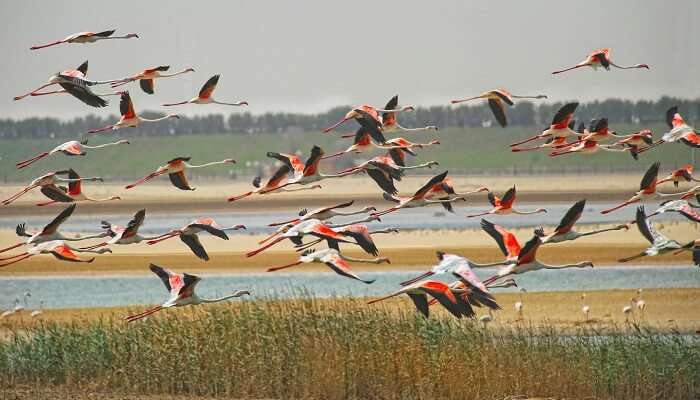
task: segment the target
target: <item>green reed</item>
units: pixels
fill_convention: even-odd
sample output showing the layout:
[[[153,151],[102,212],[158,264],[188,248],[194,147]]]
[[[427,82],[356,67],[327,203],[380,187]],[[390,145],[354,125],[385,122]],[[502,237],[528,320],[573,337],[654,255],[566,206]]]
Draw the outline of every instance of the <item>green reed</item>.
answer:
[[[566,398],[641,399],[699,398],[700,394],[700,338],[671,334],[661,335],[632,330],[604,334],[583,328],[574,335],[565,335],[559,328],[493,325],[486,328],[473,321],[458,321],[440,314],[427,320],[407,309],[388,306],[369,307],[359,300],[306,300],[242,302],[236,304],[166,311],[165,315],[131,324],[111,320],[66,324],[46,323],[24,332],[16,332],[0,345],[0,384],[9,388],[20,385],[62,385],[78,390],[85,388],[107,392],[143,394],[178,394],[237,397],[356,399],[468,398],[499,399],[518,395]]]

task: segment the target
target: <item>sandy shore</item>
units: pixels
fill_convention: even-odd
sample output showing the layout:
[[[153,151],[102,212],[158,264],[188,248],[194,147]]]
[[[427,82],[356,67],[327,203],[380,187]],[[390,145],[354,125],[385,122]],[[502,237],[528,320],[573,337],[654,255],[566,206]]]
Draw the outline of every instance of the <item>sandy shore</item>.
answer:
[[[121,200],[98,203],[83,202],[79,212],[99,214],[130,213],[139,208],[157,209],[166,212],[211,211],[246,211],[266,209],[283,209],[321,206],[354,199],[357,205],[380,205],[389,204],[381,198],[381,193],[373,181],[366,177],[350,178],[321,181],[322,189],[289,193],[275,193],[262,196],[255,196],[232,203],[226,201],[226,197],[250,191],[253,187],[246,181],[212,181],[192,182],[198,188],[192,192],[178,190],[162,180],[128,190],[124,190],[124,184],[86,182],[83,187],[84,193],[93,198],[103,198],[118,195]],[[638,189],[640,177],[635,175],[610,175],[602,179],[596,176],[576,176],[460,176],[451,178],[458,191],[465,192],[485,185],[499,194],[517,183],[519,202],[547,202],[570,201],[586,198],[590,201],[622,201]],[[0,216],[35,214],[48,215],[56,213],[56,206],[36,207],[35,203],[46,199],[36,190],[8,206],[0,206]],[[407,176],[398,184],[401,194],[412,194],[427,180],[429,176]],[[0,189],[0,198],[4,199],[22,189],[23,185],[2,185]],[[487,203],[485,195],[476,194],[471,201]],[[676,191],[669,186],[667,192]]]

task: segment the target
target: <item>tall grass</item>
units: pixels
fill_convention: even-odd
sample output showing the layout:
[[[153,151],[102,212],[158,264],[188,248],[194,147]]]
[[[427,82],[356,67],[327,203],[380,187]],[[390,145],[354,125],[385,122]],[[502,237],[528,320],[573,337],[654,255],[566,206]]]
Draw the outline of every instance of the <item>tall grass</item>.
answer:
[[[700,394],[700,339],[684,336],[646,334],[642,332],[601,334],[589,331],[567,336],[552,327],[490,327],[486,329],[471,321],[459,321],[438,315],[426,321],[407,308],[368,307],[359,301],[338,299],[329,301],[301,300],[288,301],[248,302],[231,305],[171,310],[156,318],[132,324],[108,320],[87,323],[47,324],[14,335],[0,344],[0,383],[5,387],[58,385],[116,393],[151,394],[180,394],[245,398],[341,398],[402,399],[424,398],[467,399],[500,399],[516,395],[611,399],[645,399],[698,398]]]

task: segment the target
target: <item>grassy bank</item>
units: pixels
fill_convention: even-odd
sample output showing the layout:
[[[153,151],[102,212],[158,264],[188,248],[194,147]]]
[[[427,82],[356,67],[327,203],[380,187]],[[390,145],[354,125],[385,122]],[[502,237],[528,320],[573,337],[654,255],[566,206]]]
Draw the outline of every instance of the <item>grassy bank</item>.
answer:
[[[238,397],[301,398],[475,398],[500,399],[515,395],[610,399],[695,398],[700,394],[700,340],[689,336],[655,335],[633,327],[599,333],[591,328],[579,327],[575,335],[562,335],[556,327],[519,325],[483,329],[479,324],[445,318],[420,319],[412,310],[388,306],[368,307],[360,302],[339,299],[334,301],[247,302],[180,312],[129,325],[115,319],[57,324],[49,322],[20,332],[0,344],[0,383],[9,390],[50,385],[70,388],[75,391],[153,395],[164,394]]]
[[[229,172],[251,174],[257,172],[254,166],[246,167],[246,162],[271,162],[264,156],[267,151],[291,152],[300,151],[307,153],[312,144],[319,144],[329,153],[349,147],[351,140],[339,138],[340,134],[326,135],[320,132],[277,134],[232,134],[184,135],[161,137],[130,137],[128,130],[91,139],[91,145],[109,142],[125,137],[131,140],[131,145],[92,150],[84,157],[67,157],[59,154],[23,170],[16,170],[14,164],[18,161],[48,150],[66,140],[60,139],[49,140],[39,139],[0,140],[0,181],[25,181],[44,171],[72,167],[87,174],[103,176],[109,178],[132,179],[141,176],[175,156],[192,156],[194,164],[231,157],[240,163],[233,167],[207,168],[195,172],[204,176],[227,176]],[[588,171],[591,167],[591,160],[596,159],[595,167],[601,172],[635,169],[644,170],[653,161],[661,161],[665,169],[690,161],[690,151],[682,145],[666,145],[662,150],[644,154],[638,163],[626,155],[602,152],[591,156],[578,156],[551,158],[544,152],[511,153],[507,144],[537,132],[539,128],[514,127],[505,129],[485,128],[446,129],[436,132],[400,134],[415,142],[425,142],[433,138],[439,139],[443,145],[423,149],[419,152],[421,160],[438,160],[443,167],[459,173],[517,169],[520,174],[545,170],[552,173]],[[621,135],[639,130],[639,126],[631,125],[613,126]],[[364,159],[360,156],[345,156],[338,165],[345,166],[355,158]],[[657,136],[666,130],[664,125],[649,126]],[[396,137],[396,133],[389,133],[386,137]]]

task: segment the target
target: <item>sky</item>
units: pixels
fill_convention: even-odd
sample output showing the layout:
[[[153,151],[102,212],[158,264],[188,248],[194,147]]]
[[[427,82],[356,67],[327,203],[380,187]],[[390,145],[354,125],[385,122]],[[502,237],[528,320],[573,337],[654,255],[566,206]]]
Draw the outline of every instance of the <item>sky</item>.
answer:
[[[613,1],[467,1],[461,0],[319,1],[181,1],[145,2],[141,1],[91,2],[64,0],[60,2],[0,1],[0,13],[6,17],[0,27],[0,51],[3,55],[0,106],[0,118],[48,116],[66,119],[96,113],[116,114],[119,108],[115,97],[105,111],[94,109],[64,95],[11,100],[16,95],[25,93],[44,83],[50,75],[89,60],[89,78],[97,79],[121,78],[155,65],[169,65],[175,71],[192,66],[197,72],[157,81],[155,95],[143,94],[136,83],[129,86],[137,110],[162,110],[161,103],[182,101],[195,96],[210,75],[222,74],[214,97],[222,101],[248,100],[250,113],[273,111],[316,113],[342,104],[384,104],[393,94],[399,94],[401,103],[422,106],[446,104],[453,98],[468,97],[499,86],[521,95],[548,94],[551,101],[603,99],[613,97],[629,99],[654,99],[666,95],[688,98],[700,97],[698,37],[700,14],[700,1],[686,0],[670,2],[639,0]],[[648,63],[652,69],[608,72],[581,69],[565,74],[551,76],[550,71],[580,62],[591,50],[610,47],[612,60],[619,64]],[[93,44],[65,44],[31,52],[28,47],[61,39],[74,32],[117,29],[117,34],[138,33],[141,39],[103,41]],[[187,115],[230,112],[231,107],[212,105],[187,105],[177,111]]]

